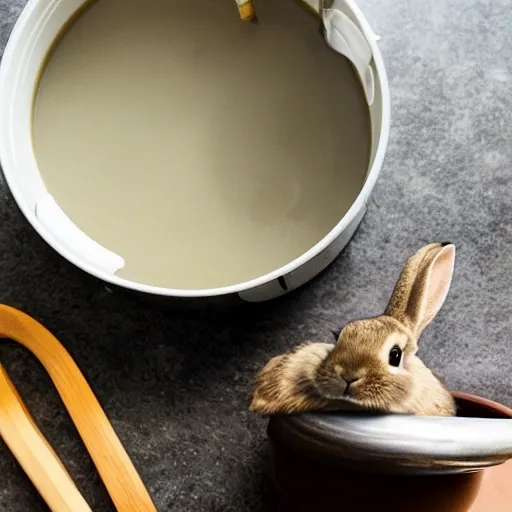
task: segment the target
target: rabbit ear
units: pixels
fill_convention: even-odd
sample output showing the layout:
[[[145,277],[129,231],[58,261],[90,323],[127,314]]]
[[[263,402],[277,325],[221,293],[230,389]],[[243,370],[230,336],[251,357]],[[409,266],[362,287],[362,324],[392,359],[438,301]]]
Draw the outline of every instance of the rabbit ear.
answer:
[[[424,329],[434,318],[444,303],[452,280],[455,258],[455,245],[447,244],[429,244],[408,259],[401,273],[392,295],[391,299],[386,310],[387,315],[393,317],[411,328],[418,338]]]

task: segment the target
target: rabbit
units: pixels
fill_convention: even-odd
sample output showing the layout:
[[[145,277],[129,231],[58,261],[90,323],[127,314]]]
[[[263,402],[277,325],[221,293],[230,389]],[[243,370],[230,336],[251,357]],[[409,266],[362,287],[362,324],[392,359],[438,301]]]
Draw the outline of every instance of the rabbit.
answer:
[[[351,409],[376,412],[428,416],[455,416],[456,404],[451,394],[440,381],[417,356],[419,337],[441,308],[446,298],[453,275],[455,259],[455,246],[450,243],[433,243],[422,248],[407,260],[393,291],[392,296],[383,315],[374,318],[352,321],[342,329],[336,344],[322,343],[305,343],[287,354],[274,357],[257,375],[250,408],[253,412],[264,415]]]

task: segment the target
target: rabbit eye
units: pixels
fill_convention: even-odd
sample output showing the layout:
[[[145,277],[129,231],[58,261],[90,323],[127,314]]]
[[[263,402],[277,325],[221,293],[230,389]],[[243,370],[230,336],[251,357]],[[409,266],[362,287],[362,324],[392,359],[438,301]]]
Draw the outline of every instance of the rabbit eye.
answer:
[[[391,366],[398,367],[400,364],[402,356],[402,351],[399,346],[394,346],[391,350],[389,354],[389,363]]]

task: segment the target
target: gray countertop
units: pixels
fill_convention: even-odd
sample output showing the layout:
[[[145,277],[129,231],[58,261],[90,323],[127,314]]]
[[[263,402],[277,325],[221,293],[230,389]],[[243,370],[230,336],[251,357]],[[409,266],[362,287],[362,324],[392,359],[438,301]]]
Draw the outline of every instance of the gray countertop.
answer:
[[[359,0],[359,4],[381,41],[390,81],[393,119],[387,159],[366,217],[352,242],[328,271],[296,293],[274,303],[256,307],[242,315],[166,311],[118,293],[108,294],[100,283],[70,266],[41,241],[19,212],[0,174],[0,302],[16,306],[39,319],[61,339],[83,370],[144,479],[160,511],[264,511],[269,488],[265,423],[247,411],[252,376],[269,357],[308,338],[332,339],[331,330],[354,318],[382,312],[404,259],[423,244],[435,240],[452,240],[459,248],[453,287],[439,316],[422,338],[422,358],[455,389],[477,393],[512,406],[512,210],[511,206],[512,178],[512,11],[509,0]],[[46,374],[33,358],[22,349],[7,343],[0,345],[0,359],[21,391],[45,434],[61,456],[95,512],[112,510],[109,500],[76,433]],[[43,511],[45,506],[4,445],[0,443],[0,510],[12,512]],[[25,1],[0,0],[0,45],[2,49]]]

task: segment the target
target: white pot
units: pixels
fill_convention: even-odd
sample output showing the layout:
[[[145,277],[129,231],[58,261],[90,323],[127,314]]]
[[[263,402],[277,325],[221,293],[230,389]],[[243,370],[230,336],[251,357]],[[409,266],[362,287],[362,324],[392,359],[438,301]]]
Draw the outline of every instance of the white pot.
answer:
[[[0,72],[0,158],[5,177],[16,202],[28,221],[46,242],[71,263],[111,285],[153,295],[184,298],[214,297],[225,296],[251,302],[263,301],[283,295],[306,283],[330,264],[349,241],[365,214],[368,201],[381,169],[387,145],[390,120],[390,104],[387,78],[381,54],[376,43],[377,39],[354,0],[334,0],[332,8],[323,12],[327,43],[350,59],[359,73],[369,106],[371,125],[371,154],[369,167],[365,182],[358,196],[346,214],[324,238],[299,257],[278,269],[250,281],[220,288],[200,290],[170,289],[135,282],[119,277],[106,265],[97,262],[109,257],[109,253],[79,230],[61,211],[37,208],[48,194],[37,166],[32,143],[32,105],[40,71],[50,47],[68,20],[86,3],[82,0],[29,0],[13,30],[3,55]],[[307,1],[314,7],[318,2]]]

